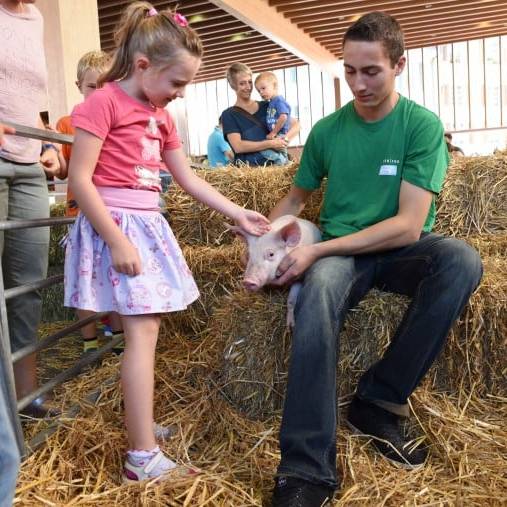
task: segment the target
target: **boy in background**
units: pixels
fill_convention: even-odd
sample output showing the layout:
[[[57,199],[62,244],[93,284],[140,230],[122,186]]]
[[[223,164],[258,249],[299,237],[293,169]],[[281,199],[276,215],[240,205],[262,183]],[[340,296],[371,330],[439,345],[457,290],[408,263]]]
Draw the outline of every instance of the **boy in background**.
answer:
[[[207,154],[210,167],[215,168],[220,166],[224,166],[234,161],[234,154],[230,146],[225,139],[223,133],[222,117],[220,116],[218,121],[218,125],[214,127],[213,131],[208,138],[207,147]]]
[[[109,55],[101,51],[90,51],[82,56],[79,61],[77,67],[77,76],[76,85],[83,96],[85,100],[96,88],[99,75],[106,71],[110,63],[110,59]],[[81,328],[83,339],[83,353],[86,354],[98,349],[97,331],[96,324],[97,323],[93,322]],[[122,327],[119,315],[114,312],[110,314],[108,321],[104,322],[106,328],[105,335],[111,335],[115,337],[122,333]],[[80,212],[71,190],[67,189],[67,194],[65,216],[70,217],[75,217]],[[56,126],[57,131],[65,134],[74,135],[75,131],[71,124],[70,114],[59,119]],[[68,164],[71,154],[71,145],[63,145],[62,150],[63,155]],[[77,310],[78,319],[83,319],[93,314],[94,312],[82,310]],[[117,354],[123,352],[123,342],[113,349],[113,352]],[[64,178],[68,175],[63,174],[59,177]]]
[[[262,99],[269,102],[266,117],[266,126],[269,132],[266,137],[268,139],[273,139],[278,136],[285,139],[289,129],[291,108],[283,96],[278,94],[278,81],[276,75],[272,72],[262,72],[257,77],[255,81],[255,86]],[[273,150],[265,150],[266,153],[262,152],[266,158],[282,165],[286,164],[288,160],[287,152],[280,152]]]

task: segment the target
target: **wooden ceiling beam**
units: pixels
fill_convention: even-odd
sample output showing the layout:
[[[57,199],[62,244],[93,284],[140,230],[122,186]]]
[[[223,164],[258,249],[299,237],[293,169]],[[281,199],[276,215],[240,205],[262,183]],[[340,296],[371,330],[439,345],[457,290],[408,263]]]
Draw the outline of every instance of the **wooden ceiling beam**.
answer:
[[[204,73],[199,73],[196,77],[193,82],[198,83],[220,79],[225,79],[225,70],[223,74],[217,74],[216,72]],[[278,64],[277,69],[281,69],[294,67],[301,64],[293,61],[286,61],[288,62]],[[254,72],[256,72],[264,70],[264,67],[260,66],[254,67],[251,63],[250,66]]]
[[[441,11],[437,8],[431,10],[425,10],[420,12],[416,10],[412,12],[410,9],[402,11],[391,10],[390,14],[394,16],[402,26],[405,20],[417,19],[419,21],[430,20],[438,16],[443,16],[449,18],[450,15],[454,13],[458,15],[469,13],[479,17],[487,14],[492,11],[480,3],[466,6],[459,5],[458,9],[454,3],[454,9],[447,8]],[[297,24],[300,28],[306,31],[308,28],[312,28],[318,25],[319,27],[334,26],[349,26],[352,20],[343,19],[329,18],[325,17],[314,21]],[[494,11],[497,12],[502,11],[507,8],[507,1],[497,6]]]
[[[232,18],[229,20],[227,20],[221,23],[216,23],[200,29],[207,35],[224,33],[229,34],[242,33],[249,30],[250,28],[239,21]],[[115,29],[101,31],[101,35],[107,36],[115,33]],[[199,35],[199,29],[196,29],[196,30]]]
[[[250,28],[248,26],[231,16],[227,16],[221,15],[222,16],[217,16],[209,20],[201,21],[192,23],[192,28],[199,32],[199,30],[206,30],[211,27],[227,25],[231,25],[248,29]],[[111,22],[109,23],[100,24],[101,32],[106,34],[114,32],[117,24],[117,22]]]
[[[471,40],[482,39],[486,37],[491,37],[505,35],[505,33],[500,33],[494,29],[490,29],[485,32],[484,30],[478,31],[474,31],[466,30],[453,32],[452,34],[438,35],[434,37],[430,36],[415,37],[410,39],[406,45],[406,49],[416,49],[424,47],[436,46],[439,45],[456,43]],[[343,57],[341,47],[337,46],[330,47],[330,50],[334,51],[337,57],[341,59]]]
[[[253,71],[262,71],[279,68],[290,63],[288,66],[296,66],[302,64],[301,60],[296,57],[284,58],[286,57],[269,59],[264,59],[260,60],[254,57],[246,57],[241,60],[241,62],[249,66]],[[226,72],[229,62],[226,63],[209,65],[203,68],[203,72],[197,75],[207,74],[208,75],[217,75],[222,76],[219,78],[225,77]]]
[[[304,61],[315,64],[335,77],[339,77],[339,68],[334,55],[317,43],[310,37],[271,7],[265,1],[223,0],[209,0],[214,4],[264,35],[288,51]]]
[[[124,7],[130,2],[127,0],[97,0],[97,4],[99,15],[104,12],[108,12],[108,8],[112,8]],[[152,5],[157,8],[162,6],[167,7],[174,8],[174,6],[179,5],[181,8],[182,2],[173,1],[169,2],[166,0],[151,0]],[[205,7],[209,5],[208,0],[185,0],[184,5],[190,7],[195,8],[200,6]]]
[[[237,56],[242,56],[245,52],[245,48],[238,48],[238,49],[225,52],[223,51],[219,51],[216,53],[206,53],[205,61],[212,58],[213,61],[223,61],[221,60],[235,61]],[[250,52],[257,55],[264,54],[280,53],[282,50],[284,53],[291,54],[282,49],[278,46],[273,43],[272,44],[255,48],[256,49]]]
[[[490,16],[485,17],[481,17],[481,21],[478,23],[474,15],[464,16],[458,16],[451,21],[439,21],[440,18],[435,19],[431,24],[418,22],[407,23],[403,26],[405,35],[405,39],[413,33],[430,32],[437,30],[451,30],[459,24],[460,28],[465,25],[471,29],[480,29],[479,23],[494,23],[500,26],[505,24],[505,20],[507,16],[507,8],[504,12],[496,13]],[[327,47],[329,41],[336,41],[338,30],[334,30],[329,34],[324,36],[317,33],[310,34],[319,42],[323,44]],[[507,26],[504,26],[505,31],[507,32]],[[344,30],[340,31],[343,35]],[[488,28],[486,25],[482,28]],[[340,38],[340,44],[341,42],[341,35]]]
[[[227,50],[231,45],[238,46],[241,44],[246,50],[255,48],[257,44],[258,45],[264,44],[268,42],[275,44],[274,43],[261,34],[253,33],[256,35],[251,35],[246,37],[245,39],[233,41],[229,40],[217,39],[213,40],[213,38],[207,39],[205,46],[205,54],[207,54],[211,51],[218,50]]]
[[[199,5],[194,6],[185,4],[179,6],[178,11],[183,13],[185,16],[189,17],[194,15],[218,12],[221,11],[215,6],[206,1]],[[118,18],[121,13],[117,6],[111,8],[99,10],[99,18],[106,20],[112,17]],[[167,2],[165,1],[160,2],[152,1],[153,6],[160,10],[167,8],[168,6]],[[120,7],[126,6],[126,2],[124,1],[120,3]]]
[[[320,17],[324,14],[329,15],[336,15],[341,17],[354,16],[374,11],[380,11],[387,12],[396,17],[396,12],[407,12],[416,14],[420,12],[431,12],[438,8],[441,11],[445,9],[458,10],[462,7],[473,6],[479,3],[475,0],[461,0],[458,5],[455,0],[386,0],[382,1],[369,2],[365,8],[365,2],[356,1],[345,7],[342,2],[333,2],[328,6],[320,4],[314,6],[306,4],[299,10],[284,9],[283,14],[297,24],[304,22],[308,18],[312,19]],[[482,3],[481,6],[487,10],[491,10],[491,5]],[[507,3],[505,0],[497,0],[495,6]]]

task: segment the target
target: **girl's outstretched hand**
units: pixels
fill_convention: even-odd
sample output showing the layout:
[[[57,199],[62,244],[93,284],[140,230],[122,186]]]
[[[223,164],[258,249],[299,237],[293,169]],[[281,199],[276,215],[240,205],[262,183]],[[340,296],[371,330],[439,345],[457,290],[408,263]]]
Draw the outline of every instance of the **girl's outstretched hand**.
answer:
[[[141,274],[142,269],[140,257],[137,250],[126,237],[125,240],[120,243],[114,245],[110,245],[113,267],[117,272],[125,274],[129,276],[135,276]]]
[[[241,209],[238,216],[234,217],[236,223],[240,227],[246,232],[256,236],[260,236],[264,234],[270,230],[270,223],[268,219],[261,214],[252,210],[246,209]]]

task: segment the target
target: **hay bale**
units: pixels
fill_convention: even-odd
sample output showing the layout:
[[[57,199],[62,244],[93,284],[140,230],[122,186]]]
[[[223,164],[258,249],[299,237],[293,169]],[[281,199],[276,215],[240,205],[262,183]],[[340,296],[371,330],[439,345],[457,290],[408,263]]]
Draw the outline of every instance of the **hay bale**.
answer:
[[[479,253],[482,258],[496,256],[506,258],[507,256],[507,232],[501,232],[497,234],[493,234],[473,235],[462,239],[475,248]]]
[[[244,269],[240,261],[240,256],[243,249],[242,241],[236,240],[231,244],[217,247],[203,246],[182,246],[183,254],[200,290],[200,298],[184,311],[165,314],[162,321],[162,333],[169,334],[179,333],[194,337],[201,335],[208,325],[208,321],[219,301],[223,296],[238,287]]]
[[[55,226],[51,226],[50,231],[49,261],[49,266],[63,266],[65,255],[65,249],[59,244],[62,238],[67,232],[68,225],[59,225]],[[55,204],[50,207],[50,217],[61,217],[65,216],[65,204]]]
[[[232,201],[242,206],[259,211],[264,214],[268,214],[275,204],[288,192],[297,166],[293,164],[285,167],[276,166],[255,168],[247,167],[239,168],[232,166],[210,170],[201,170],[197,171],[199,175]],[[234,236],[227,232],[223,224],[224,216],[196,200],[184,191],[176,184],[172,184],[168,192],[164,194],[171,227],[180,244],[200,244],[217,245],[231,243]],[[302,216],[314,221],[318,220],[321,197],[321,192],[315,192],[307,206]]]
[[[497,234],[506,230],[507,216],[507,156],[500,154],[487,157],[465,157],[454,161],[450,168],[442,191],[437,201],[437,221],[435,227],[436,232],[462,237],[481,234]],[[286,167],[238,168],[231,166],[214,170],[199,170],[198,174],[230,199],[243,206],[268,214],[274,206],[288,191],[297,167],[297,163]],[[176,236],[181,243],[218,245],[231,242],[231,236],[225,233],[222,215],[197,202],[177,185],[173,184],[164,196],[169,214],[169,221]],[[322,189],[312,195],[301,217],[318,223],[319,213],[322,196]]]
[[[250,417],[263,418],[270,416],[281,408],[285,387],[289,346],[289,338],[284,324],[286,291],[269,291],[253,294],[240,291],[226,298],[215,311],[210,323],[209,334],[222,342],[221,379],[224,394],[234,406]],[[501,394],[507,387],[507,362],[505,356],[507,341],[507,293],[504,284],[507,273],[507,261],[493,257],[485,260],[485,275],[480,287],[472,297],[464,313],[452,330],[444,351],[429,375],[433,387],[450,391],[475,389],[478,394]],[[349,314],[340,337],[341,349],[339,364],[339,386],[342,396],[351,392],[362,372],[377,359],[388,344],[408,303],[408,298],[374,290]]]
[[[507,155],[498,154],[493,156],[479,157],[465,157],[455,160],[449,169],[445,183],[437,202],[437,218],[434,231],[461,237],[482,234],[496,234],[506,231],[507,219]]]

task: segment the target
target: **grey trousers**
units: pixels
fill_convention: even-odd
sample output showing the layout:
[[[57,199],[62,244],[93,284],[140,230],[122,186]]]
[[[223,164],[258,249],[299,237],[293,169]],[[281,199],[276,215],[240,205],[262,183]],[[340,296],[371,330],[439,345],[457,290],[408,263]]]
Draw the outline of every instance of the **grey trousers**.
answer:
[[[0,220],[49,218],[49,204],[46,177],[40,164],[19,164],[0,158]],[[49,227],[42,227],[0,232],[0,248],[4,285],[6,289],[42,279],[47,276],[49,241]],[[7,303],[7,309],[11,347],[12,353],[30,344],[35,340],[41,312],[41,296],[39,291],[35,291],[10,299]]]

